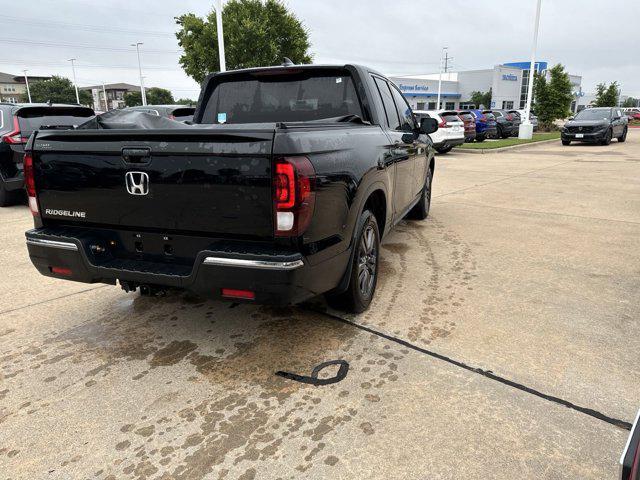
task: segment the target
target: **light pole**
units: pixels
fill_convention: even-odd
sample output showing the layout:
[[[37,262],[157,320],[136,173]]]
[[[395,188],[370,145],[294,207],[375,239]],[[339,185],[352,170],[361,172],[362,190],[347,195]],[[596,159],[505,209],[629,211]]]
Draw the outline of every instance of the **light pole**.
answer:
[[[25,81],[27,93],[28,95],[28,102],[31,103],[33,103],[32,102],[29,85],[28,80],[27,71],[29,71],[25,69],[24,71],[23,69]]]
[[[106,90],[104,82],[102,84],[103,95],[105,100],[105,111],[109,111],[108,101],[107,97]]]
[[[216,23],[217,27],[218,47],[219,53],[220,71],[225,73],[226,69],[225,50],[223,34],[222,13],[222,0],[216,0]]]
[[[140,84],[142,104],[145,106],[147,105],[146,97],[146,93],[144,88],[144,84],[141,66],[141,60],[139,47],[144,44],[142,42],[138,42],[130,45],[136,47],[137,52],[138,64],[139,68]]]
[[[74,61],[75,63],[76,58],[72,58],[67,61],[70,61],[72,66],[73,80],[75,91],[76,96],[77,104],[80,104],[79,97],[79,95],[77,83],[75,70],[75,66]]]
[[[535,19],[534,28],[534,32],[532,49],[527,96],[527,100],[524,115],[525,117],[520,126],[518,137],[521,139],[531,139],[533,134],[533,125],[531,124],[530,117],[531,106],[533,91],[533,85],[535,77],[535,62],[540,15],[542,0],[537,0]]]
[[[440,64],[438,87],[437,101],[436,110],[440,110],[441,96],[441,89],[442,79],[444,56],[448,48],[447,46],[446,46],[442,48],[440,63]]]

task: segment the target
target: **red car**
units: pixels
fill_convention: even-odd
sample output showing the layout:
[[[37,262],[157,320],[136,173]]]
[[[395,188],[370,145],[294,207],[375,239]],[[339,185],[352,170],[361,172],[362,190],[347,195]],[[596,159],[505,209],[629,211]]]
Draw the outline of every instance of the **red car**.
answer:
[[[457,111],[457,115],[464,124],[464,130],[465,142],[473,142],[476,137],[476,125],[475,118],[470,111],[466,110]]]

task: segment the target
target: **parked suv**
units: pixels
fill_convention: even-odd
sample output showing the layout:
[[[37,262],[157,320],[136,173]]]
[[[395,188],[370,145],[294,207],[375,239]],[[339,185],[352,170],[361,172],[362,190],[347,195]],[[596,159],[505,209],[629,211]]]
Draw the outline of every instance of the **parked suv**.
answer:
[[[95,114],[91,108],[76,105],[54,104],[22,104],[0,103],[0,208],[16,203],[21,196],[24,184],[23,179],[23,164],[24,146],[32,132],[43,127],[71,128],[87,121]]]
[[[561,133],[562,145],[569,145],[573,141],[599,143],[606,145],[611,143],[612,138],[617,138],[620,143],[626,140],[628,128],[628,121],[627,116],[623,115],[620,107],[600,107],[598,108],[589,108],[583,110],[569,120],[564,126]]]
[[[517,125],[516,123],[514,115],[505,110],[491,110],[496,119],[497,125],[497,133],[499,137],[504,138],[518,134],[519,124],[519,118]]]
[[[536,131],[538,128],[538,119],[536,115],[532,112],[530,112],[529,117],[531,123],[533,127],[533,131]],[[521,120],[522,121],[523,121],[525,114],[525,110],[515,110],[509,112],[516,112],[519,116]]]
[[[476,125],[475,118],[469,110],[462,110],[458,112],[458,117],[462,120],[464,124],[464,128],[465,142],[473,142],[476,137]]]
[[[124,111],[137,111],[147,113],[174,120],[184,122],[192,122],[195,110],[195,106],[175,105],[148,105],[144,106],[127,107]]]
[[[476,136],[475,140],[478,142],[482,142],[487,138],[492,138],[497,136],[497,124],[496,119],[491,110],[474,110],[470,110],[475,119],[476,129]]]
[[[438,130],[429,135],[437,152],[443,154],[448,152],[455,146],[461,145],[465,142],[464,125],[463,121],[457,116],[456,112],[450,111],[424,111],[416,110],[414,113],[420,123],[421,119],[432,118],[438,122]]]

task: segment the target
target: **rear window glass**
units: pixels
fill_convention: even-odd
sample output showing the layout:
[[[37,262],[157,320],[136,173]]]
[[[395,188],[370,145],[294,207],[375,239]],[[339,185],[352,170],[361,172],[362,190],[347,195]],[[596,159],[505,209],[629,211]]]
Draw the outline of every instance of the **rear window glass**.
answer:
[[[193,116],[195,111],[195,108],[180,108],[173,111],[172,114],[175,120],[180,121],[189,121],[193,120]]]
[[[474,119],[474,117],[469,113],[462,113],[458,115],[464,120],[467,121],[473,121]]]
[[[254,75],[248,74],[233,78],[216,86],[207,103],[203,115],[202,124],[219,123],[240,124],[247,123],[311,121],[351,115],[363,116],[352,77],[345,71],[302,70],[297,73],[292,72],[285,75]]]
[[[495,117],[493,113],[484,113],[485,117],[489,120],[495,120]]]
[[[53,108],[39,109],[28,109],[21,109],[17,114],[21,132],[23,136],[27,136],[44,126],[66,126],[70,127],[77,126],[89,120],[94,114],[92,110],[83,108],[77,109],[57,109]]]
[[[458,116],[458,115],[451,113],[440,114],[444,121],[449,122],[461,122],[461,120]]]

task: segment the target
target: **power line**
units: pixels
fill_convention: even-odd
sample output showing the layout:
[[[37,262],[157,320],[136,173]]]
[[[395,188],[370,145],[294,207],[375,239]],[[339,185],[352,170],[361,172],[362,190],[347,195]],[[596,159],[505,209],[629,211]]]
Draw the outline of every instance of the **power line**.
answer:
[[[48,28],[55,28],[61,26],[67,28],[71,28],[94,32],[103,32],[108,33],[112,32],[138,34],[142,34],[151,36],[166,37],[170,36],[175,38],[175,32],[168,32],[141,30],[137,30],[100,25],[81,24],[68,22],[52,21],[41,21],[31,20],[23,17],[19,17],[4,15],[0,15],[0,19],[41,26]]]
[[[34,45],[46,47],[63,47],[75,49],[78,48],[86,49],[133,53],[135,51],[131,48],[117,47],[109,47],[94,45],[86,45],[71,43],[64,43],[44,42],[25,39],[16,39],[0,38],[0,42],[3,42],[15,44],[21,44]],[[179,50],[145,50],[145,54],[152,53],[156,54],[163,53],[183,53]]]

